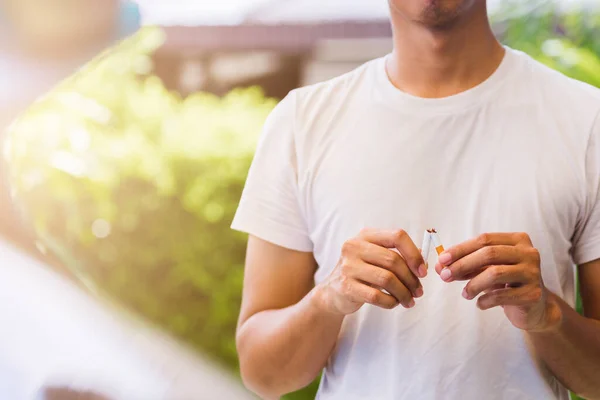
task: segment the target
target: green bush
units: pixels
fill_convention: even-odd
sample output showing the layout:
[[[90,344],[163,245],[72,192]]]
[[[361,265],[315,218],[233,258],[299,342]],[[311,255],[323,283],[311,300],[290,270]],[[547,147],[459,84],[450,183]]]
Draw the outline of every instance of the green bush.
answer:
[[[246,237],[229,229],[264,120],[276,103],[254,88],[234,91],[222,99],[202,92],[183,99],[165,89],[157,77],[150,75],[152,53],[162,42],[162,31],[146,29],[100,57],[35,104],[11,127],[7,151],[12,183],[19,204],[33,223],[41,245],[60,255],[64,262],[91,287],[109,295],[234,369],[237,365],[234,334],[240,301]]]
[[[256,88],[235,90],[223,98],[201,93],[183,99],[167,90],[152,73],[151,54],[162,44],[161,30],[146,29],[98,58],[35,104],[12,128],[6,154],[11,168],[11,178],[16,198],[40,239],[40,246],[58,255],[91,288],[107,294],[231,368],[237,370],[234,335],[240,300],[246,237],[229,229],[262,124],[276,103]],[[550,10],[539,10],[526,17],[506,20],[503,41],[512,47],[523,50],[551,66],[571,76],[600,86],[600,19],[598,14],[577,12],[559,18]],[[314,398],[316,383],[308,389],[290,396],[295,399]]]
[[[523,2],[512,3],[508,1],[504,7],[494,18],[498,25],[503,26],[502,41],[510,47],[524,51],[549,66],[571,77],[592,84],[600,88],[600,11],[575,10],[565,14],[558,13],[553,4],[549,4],[537,9],[533,12],[524,14],[523,7],[531,7]],[[510,17],[518,14],[518,18]]]

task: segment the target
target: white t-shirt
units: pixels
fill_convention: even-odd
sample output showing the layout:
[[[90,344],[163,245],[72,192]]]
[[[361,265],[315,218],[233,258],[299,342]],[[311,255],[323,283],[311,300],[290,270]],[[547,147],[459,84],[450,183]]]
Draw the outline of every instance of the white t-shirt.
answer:
[[[574,265],[600,259],[600,91],[555,72],[518,51],[508,49],[502,64],[488,80],[468,91],[442,99],[420,99],[397,90],[388,79],[382,57],[334,80],[293,91],[274,111],[265,126],[233,227],[289,249],[313,253],[319,265],[315,281],[322,282],[337,264],[343,242],[357,235],[362,227],[406,230],[418,246],[425,228],[436,227],[447,247],[487,232],[528,232],[541,254],[543,277],[546,286],[573,306],[575,295]],[[466,282],[445,283],[432,271],[423,281],[425,296],[410,310],[401,307],[390,311],[367,305],[345,319],[335,351],[325,369],[318,399],[568,399],[567,391],[536,358],[524,333],[511,325],[500,307],[483,312],[460,295]]]

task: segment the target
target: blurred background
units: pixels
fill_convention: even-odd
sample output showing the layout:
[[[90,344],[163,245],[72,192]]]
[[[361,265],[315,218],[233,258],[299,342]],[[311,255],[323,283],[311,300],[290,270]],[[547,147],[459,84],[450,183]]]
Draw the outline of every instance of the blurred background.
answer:
[[[241,295],[246,236],[229,230],[263,122],[276,103],[292,89],[332,78],[392,50],[386,0],[172,0],[0,0],[0,137],[3,156],[0,171],[0,399],[70,399],[74,391],[86,392],[89,399],[252,399],[239,383],[234,336]],[[600,5],[597,0],[489,0],[494,29],[503,43],[526,52],[563,73],[600,87]],[[292,395],[288,399],[313,399],[317,384]]]

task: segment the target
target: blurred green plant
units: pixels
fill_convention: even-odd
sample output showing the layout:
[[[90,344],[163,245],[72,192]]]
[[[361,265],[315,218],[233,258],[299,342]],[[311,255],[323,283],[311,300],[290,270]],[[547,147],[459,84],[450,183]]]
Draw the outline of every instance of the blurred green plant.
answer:
[[[200,92],[184,99],[166,90],[159,79],[151,74],[152,66],[151,55],[163,43],[163,32],[158,29],[145,29],[101,56],[33,105],[10,129],[6,151],[12,186],[19,204],[33,224],[41,245],[60,255],[62,260],[93,289],[107,294],[232,368],[237,366],[234,335],[240,301],[246,237],[229,229],[264,120],[276,104],[275,100],[266,98],[259,88],[236,90],[222,98]]]
[[[235,370],[237,366],[234,335],[240,301],[246,237],[229,229],[245,180],[262,124],[276,103],[256,88],[235,90],[221,99],[201,92],[184,99],[165,89],[160,80],[152,74],[152,53],[163,43],[162,31],[146,28],[101,56],[39,101],[12,126],[6,153],[15,196],[40,237],[40,248],[58,254],[73,271],[93,289],[97,288]],[[578,79],[600,86],[600,13],[576,12],[558,15],[551,8],[540,8],[532,13],[513,19],[515,10],[501,11],[496,18],[503,26],[502,40],[507,45],[525,51],[550,66]],[[297,400],[315,398],[316,382],[311,387],[288,397]]]
[[[555,2],[541,2],[539,6],[532,10],[531,5],[527,2],[512,0],[505,3],[503,8],[491,19],[502,29],[501,38],[504,44],[527,53],[543,63],[571,77],[591,84],[600,88],[600,9],[572,8],[565,12],[559,11]]]

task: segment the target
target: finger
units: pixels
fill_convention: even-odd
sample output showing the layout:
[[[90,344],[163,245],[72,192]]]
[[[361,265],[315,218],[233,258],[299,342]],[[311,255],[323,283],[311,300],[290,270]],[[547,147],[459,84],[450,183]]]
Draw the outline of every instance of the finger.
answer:
[[[361,259],[367,263],[380,267],[392,272],[410,291],[415,297],[419,297],[420,292],[422,296],[422,286],[419,280],[408,267],[401,255],[394,251],[365,241],[362,246],[363,246],[362,250],[359,254]]]
[[[524,234],[512,233],[485,233],[473,239],[464,242],[448,249],[440,255],[438,259],[441,264],[446,266],[482,248],[493,246],[514,246],[520,243],[523,239]]]
[[[498,284],[484,290],[483,293],[486,294],[496,290],[504,289],[508,287],[506,284]]]
[[[421,256],[423,260],[423,265],[419,266],[418,270],[417,271],[417,277],[421,278],[425,278],[427,275],[429,265],[428,264],[427,257],[423,257],[423,249],[420,247],[418,247],[418,251]]]
[[[506,265],[517,264],[523,260],[520,249],[514,246],[503,245],[483,247],[459,259],[448,267],[442,269],[440,276],[446,281],[465,280],[480,273],[491,265]]]
[[[400,303],[392,296],[384,293],[377,289],[357,281],[352,281],[350,291],[352,300],[361,303],[367,303],[385,309],[393,309]]]
[[[414,297],[419,297],[423,294],[422,290],[416,294],[410,291],[398,278],[395,274],[388,270],[364,263],[358,267],[354,277],[355,278],[377,288],[385,289],[390,294],[400,303],[407,308]]]
[[[442,270],[445,267],[442,265],[438,262],[437,262],[434,267],[437,274],[440,275]]]
[[[542,299],[542,289],[531,285],[517,288],[507,288],[498,290],[482,295],[477,301],[478,309],[487,310],[499,306],[524,306],[534,304]]]
[[[398,250],[406,262],[407,265],[414,275],[420,277],[425,277],[426,273],[426,268],[424,260],[417,247],[408,234],[404,230],[392,231],[365,229],[358,235],[363,239],[374,244],[390,249],[394,248]]]
[[[528,282],[528,277],[525,268],[521,265],[496,265],[488,268],[480,274],[471,279],[465,287],[463,293],[463,297],[470,300],[476,297],[484,291],[500,284],[517,286]]]
[[[441,273],[445,268],[444,266],[436,262],[435,269],[439,276]],[[471,275],[466,275],[464,278],[464,280],[469,280],[475,277],[478,274],[469,274]],[[451,277],[447,279],[446,282],[452,282],[455,280]]]

